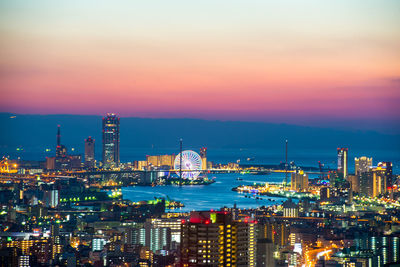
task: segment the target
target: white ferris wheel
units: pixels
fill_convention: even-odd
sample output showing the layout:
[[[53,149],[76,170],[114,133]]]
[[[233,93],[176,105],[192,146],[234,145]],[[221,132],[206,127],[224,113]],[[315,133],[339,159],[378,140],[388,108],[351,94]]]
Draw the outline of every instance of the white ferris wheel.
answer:
[[[190,150],[185,150],[178,154],[175,159],[174,164],[174,168],[177,175],[180,176],[180,170],[182,170],[182,178],[192,180],[197,178],[201,172],[202,168],[202,160],[199,154],[194,151]],[[182,155],[182,163],[181,160],[181,153]]]

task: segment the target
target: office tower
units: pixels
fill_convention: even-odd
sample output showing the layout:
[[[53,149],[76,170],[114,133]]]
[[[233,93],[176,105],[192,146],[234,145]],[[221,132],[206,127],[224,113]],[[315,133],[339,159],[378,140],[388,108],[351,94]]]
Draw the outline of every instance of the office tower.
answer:
[[[120,120],[115,113],[107,113],[106,117],[103,118],[103,168],[118,167],[120,159],[119,158],[120,132],[119,131]]]
[[[207,149],[206,147],[202,147],[201,149],[200,147],[200,156],[202,160],[202,169],[206,170],[207,168]]]
[[[181,236],[181,266],[255,266],[256,262],[256,234],[254,222],[245,222],[233,221],[231,213],[219,211],[221,212],[191,212],[190,219],[188,222],[183,222]]]
[[[85,168],[94,168],[95,166],[95,140],[89,136],[86,140],[85,138]]]
[[[369,166],[370,168],[372,165],[372,158],[370,158],[363,156],[364,157],[356,158],[355,159],[355,175],[360,175],[360,173],[364,172],[369,170]]]
[[[301,170],[297,170],[297,171],[291,174],[291,190],[294,190],[298,192],[304,192],[308,191],[308,175],[304,173],[305,172]]]
[[[337,169],[338,173],[342,174],[344,179],[345,178],[346,178],[348,174],[348,148],[337,148],[337,154],[338,160]]]

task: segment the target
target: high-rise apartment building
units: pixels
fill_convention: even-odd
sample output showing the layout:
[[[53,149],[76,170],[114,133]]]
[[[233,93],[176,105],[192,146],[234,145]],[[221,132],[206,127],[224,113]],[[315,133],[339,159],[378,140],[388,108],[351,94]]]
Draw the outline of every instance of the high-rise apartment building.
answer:
[[[370,158],[363,156],[364,157],[356,158],[355,159],[355,175],[359,175],[363,172],[365,172],[369,170],[370,169],[368,168],[372,166],[372,158]]]
[[[102,128],[103,134],[103,168],[118,167],[120,160],[119,156],[120,134],[119,130],[120,120],[116,114],[112,113],[107,113],[106,117],[103,118],[103,124]]]
[[[247,222],[233,221],[231,213],[221,212],[192,212],[189,221],[182,224],[181,241],[181,266],[256,266],[256,224],[253,222]]]
[[[387,186],[388,188],[392,188],[393,186],[393,166],[392,162],[380,162],[379,164],[378,162],[378,167],[382,168],[383,169],[387,180]]]
[[[301,170],[297,170],[297,171],[291,174],[291,190],[294,190],[298,192],[304,192],[308,191],[308,175],[304,173],[305,172]]]
[[[345,178],[346,178],[348,174],[348,148],[337,148],[337,154],[338,160],[337,169],[338,173],[342,174],[344,179]]]
[[[359,177],[360,181],[360,194],[365,196],[372,197],[376,197],[387,192],[387,181],[386,168],[383,167],[378,165],[377,167],[370,167],[369,171],[361,173]]]
[[[90,136],[86,139],[85,140],[85,167],[88,168],[94,168],[95,166],[95,140],[91,137]]]

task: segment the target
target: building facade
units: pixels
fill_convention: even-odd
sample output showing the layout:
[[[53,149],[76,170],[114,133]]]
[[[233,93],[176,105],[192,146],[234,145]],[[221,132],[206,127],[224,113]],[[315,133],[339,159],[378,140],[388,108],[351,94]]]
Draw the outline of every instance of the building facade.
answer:
[[[297,191],[298,192],[304,192],[308,191],[308,175],[301,170],[297,170],[297,171],[291,174],[291,190]]]
[[[181,266],[256,266],[256,227],[254,222],[247,222],[233,221],[231,213],[223,212],[192,212],[189,221],[182,223],[181,242]]]
[[[103,168],[107,168],[118,167],[120,160],[120,120],[115,113],[108,113],[103,119],[102,129],[103,133],[103,152],[102,150],[103,155],[102,160],[103,158]]]
[[[363,156],[364,157],[356,158],[355,159],[355,175],[359,175],[363,172],[365,172],[369,170],[369,166],[370,168],[372,165],[372,157],[370,158]]]
[[[346,178],[348,174],[348,148],[337,148],[337,161],[338,159],[337,169],[338,173],[343,175],[343,178]]]
[[[95,166],[95,140],[91,137],[90,136],[86,139],[85,140],[85,168],[94,168]]]

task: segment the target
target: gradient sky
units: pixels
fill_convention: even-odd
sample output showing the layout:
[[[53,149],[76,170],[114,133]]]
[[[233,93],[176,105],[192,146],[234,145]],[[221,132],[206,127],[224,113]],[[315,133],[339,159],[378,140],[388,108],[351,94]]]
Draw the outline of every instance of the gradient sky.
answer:
[[[0,112],[47,114],[59,113],[78,114],[102,114],[115,111],[122,116],[157,117],[186,117],[210,119],[267,121],[313,125],[328,123],[342,123],[360,128],[385,121],[386,128],[395,128],[400,122],[400,1],[337,1],[214,1],[98,1],[30,1],[2,0],[0,4]]]

